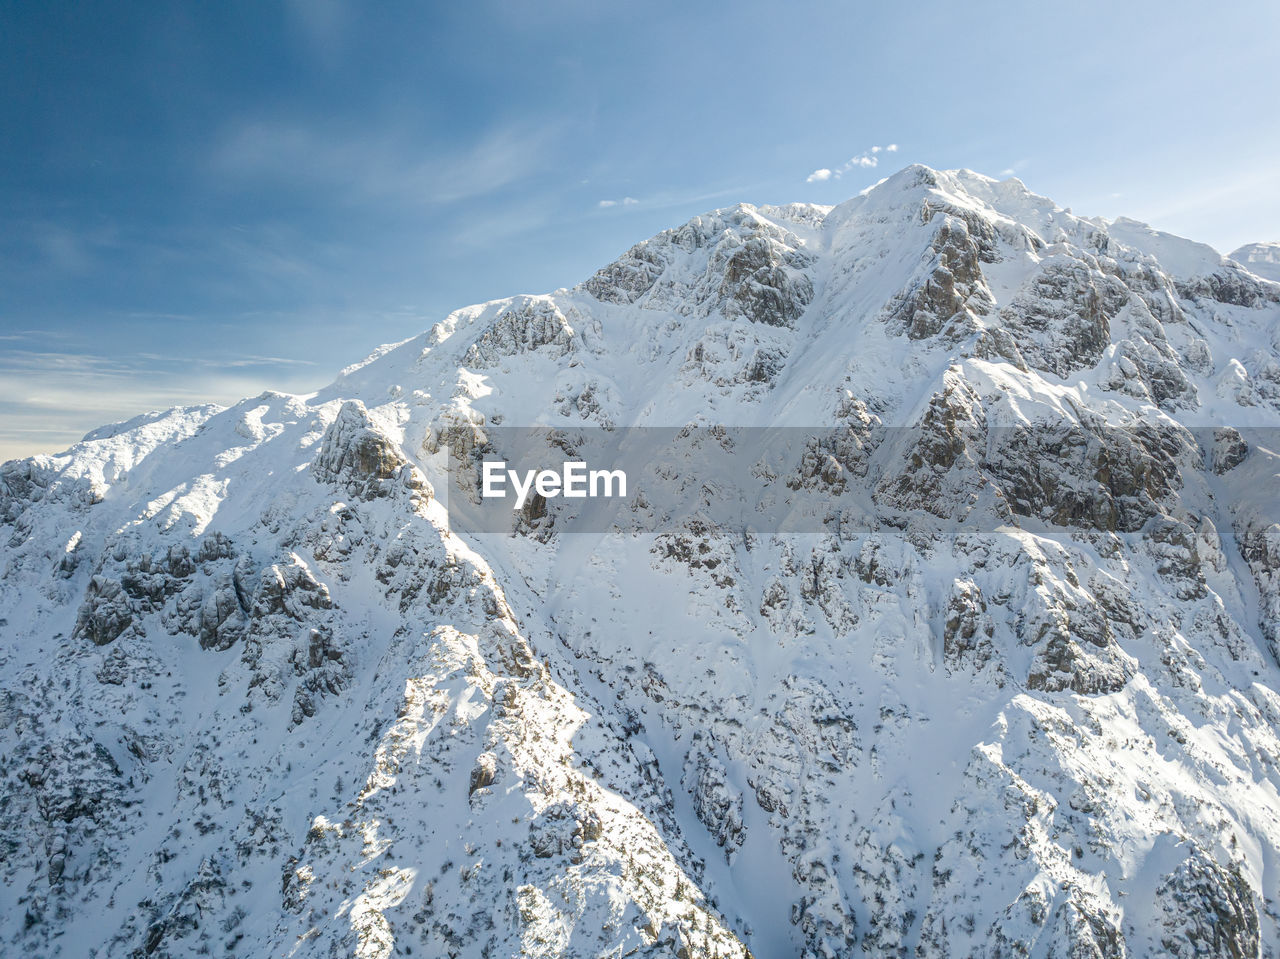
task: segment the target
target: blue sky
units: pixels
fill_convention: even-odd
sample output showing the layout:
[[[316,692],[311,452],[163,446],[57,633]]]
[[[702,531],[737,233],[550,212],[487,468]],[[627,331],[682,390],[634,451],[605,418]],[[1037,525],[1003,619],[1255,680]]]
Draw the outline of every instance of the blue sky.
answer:
[[[267,387],[309,392],[380,343],[409,337],[465,303],[574,284],[636,241],[704,210],[737,202],[840,201],[908,162],[1018,175],[1032,188],[1085,215],[1130,215],[1229,250],[1247,241],[1280,239],[1280,133],[1275,38],[1280,35],[1280,4],[1256,3],[705,3],[507,2],[358,4],[341,0],[196,4],[14,1],[0,8],[0,458],[65,447],[93,426],[152,408],[209,400],[227,402]]]

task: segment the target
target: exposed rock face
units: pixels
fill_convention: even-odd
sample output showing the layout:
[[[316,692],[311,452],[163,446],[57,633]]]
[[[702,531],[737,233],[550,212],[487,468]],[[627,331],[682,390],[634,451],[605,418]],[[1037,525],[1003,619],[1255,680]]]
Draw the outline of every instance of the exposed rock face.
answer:
[[[780,243],[761,236],[753,236],[732,252],[724,264],[720,291],[725,315],[730,318],[741,316],[755,323],[785,327],[792,327],[813,297],[812,281],[801,271],[808,259]]]
[[[86,636],[99,646],[108,644],[120,636],[133,623],[133,613],[123,589],[118,581],[98,575],[91,580],[73,632],[73,637]]]
[[[1211,455],[1213,471],[1219,474],[1227,473],[1243,462],[1248,454],[1248,444],[1234,427],[1224,427],[1214,430],[1214,442]]]
[[[1188,298],[1204,298],[1219,303],[1252,308],[1280,303],[1280,291],[1275,284],[1260,284],[1257,276],[1241,268],[1238,264],[1226,262],[1216,271],[1181,284],[1179,291],[1182,296]]]
[[[945,333],[954,341],[979,328],[976,316],[989,312],[994,303],[983,276],[979,261],[992,259],[990,236],[980,234],[976,237],[969,232],[969,218],[954,216],[927,203],[922,214],[930,224],[936,214],[941,221],[934,232],[930,245],[933,256],[917,273],[919,279],[891,304],[887,318],[892,329],[905,331],[911,339],[922,339]],[[985,233],[992,232],[987,224]]]
[[[487,369],[500,363],[502,358],[537,350],[545,350],[549,357],[558,358],[576,348],[578,343],[577,333],[567,317],[554,302],[546,298],[526,298],[526,302],[503,311],[467,350],[463,360],[465,365],[479,369]]]
[[[1131,221],[1081,220],[1013,181],[911,167],[842,206],[737,207],[708,214],[636,246],[576,289],[461,309],[419,338],[380,352],[311,398],[264,394],[233,407],[178,409],[96,431],[69,452],[0,466],[0,952],[24,955],[688,956],[1098,957],[1280,955],[1280,441],[1280,288],[1248,266]],[[476,534],[445,509],[446,463],[464,474],[500,445],[494,427],[546,422],[549,457],[572,457],[590,428],[625,443],[628,425],[677,427],[670,457],[651,465],[696,508],[677,515],[654,487],[635,490],[626,514],[649,532],[568,533],[554,500],[533,495],[503,537]],[[714,424],[813,429],[783,457],[744,456],[737,488],[697,472],[702,443],[732,453],[735,434]],[[756,505],[820,504],[798,532],[770,526]]]
[[[1066,254],[1042,260],[1038,275],[1001,314],[1022,355],[1032,368],[1049,371],[1064,379],[1074,371],[1095,367],[1111,341],[1111,321],[1128,302],[1129,291],[1118,278],[1105,275],[1095,263]]]
[[[724,848],[727,861],[731,863],[744,838],[743,797],[729,783],[728,774],[722,762],[713,754],[698,752],[696,748],[689,753],[685,763],[684,784],[690,795],[698,818],[713,836],[717,845]]]
[[[1280,658],[1280,524],[1267,522],[1268,518],[1255,515],[1238,520],[1235,531],[1241,554],[1252,572],[1258,589],[1261,604],[1260,615],[1260,628],[1270,645],[1274,655]]]
[[[641,243],[633,247],[623,257],[599,271],[582,286],[585,290],[603,302],[622,304],[632,303],[649,291],[667,267],[668,263],[652,243]]]
[[[1177,957],[1207,956],[1240,959],[1259,955],[1260,938],[1256,896],[1237,865],[1224,869],[1203,849],[1193,845],[1187,858],[1171,873],[1162,880],[1156,891],[1156,907],[1162,915],[1164,932],[1160,939],[1160,945],[1167,955]]]
[[[389,437],[371,421],[362,402],[355,400],[343,404],[324,435],[320,452],[311,468],[318,479],[344,486],[353,495],[366,499],[388,495],[396,481],[430,495],[430,488]]]

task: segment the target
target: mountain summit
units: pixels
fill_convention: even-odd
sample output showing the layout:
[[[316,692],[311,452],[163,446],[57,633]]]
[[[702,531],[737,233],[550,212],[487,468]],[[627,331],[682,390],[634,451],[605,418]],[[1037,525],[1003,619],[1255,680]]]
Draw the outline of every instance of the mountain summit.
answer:
[[[639,243],[575,288],[461,308],[416,338],[381,349],[311,397],[268,392],[230,407],[179,408],[97,430],[66,452],[0,467],[0,942],[5,953],[39,956],[403,956],[965,957],[1278,956],[1280,940],[1280,287],[1250,254],[1230,257],[1134,221],[1079,218],[1013,180],[911,166],[841,205],[737,206],[712,212]],[[744,471],[762,497],[821,487],[831,493],[811,532],[789,533],[687,515],[641,533],[564,534],[545,500],[515,516],[513,536],[471,535],[445,507],[450,465],[483,452],[495,428],[551,427],[567,452],[581,431],[674,427],[689,448],[724,427],[814,430],[802,457]],[[667,473],[700,493],[692,455]],[[633,510],[660,515],[661,497],[639,488]]]
[[[1231,259],[1235,260],[1257,275],[1280,283],[1280,243],[1253,243],[1241,247],[1230,254]]]

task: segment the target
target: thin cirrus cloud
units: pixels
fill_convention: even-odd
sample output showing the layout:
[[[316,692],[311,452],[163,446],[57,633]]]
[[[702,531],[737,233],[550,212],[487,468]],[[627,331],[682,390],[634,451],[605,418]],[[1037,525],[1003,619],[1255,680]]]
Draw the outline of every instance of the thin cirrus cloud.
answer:
[[[351,20],[351,11],[344,0],[287,0],[285,5],[291,22],[301,35],[307,46],[327,65],[333,66],[337,63],[345,44],[346,32]]]
[[[213,172],[230,180],[308,188],[356,203],[385,202],[423,206],[452,203],[493,193],[533,175],[546,163],[559,131],[547,125],[532,127],[514,125],[495,128],[468,146],[442,151],[419,143],[407,133],[384,133],[368,136],[299,123],[255,121],[240,124],[227,131],[211,157]]]
[[[883,146],[873,146],[848,160],[840,166],[834,169],[824,167],[815,170],[805,179],[808,184],[840,179],[844,174],[856,169],[867,169],[874,168],[878,165],[880,153],[893,153],[899,150],[898,144],[893,143]]]
[[[638,205],[640,201],[627,195],[620,200],[608,199],[603,199],[598,202],[598,207],[603,209],[619,206],[631,206]]]

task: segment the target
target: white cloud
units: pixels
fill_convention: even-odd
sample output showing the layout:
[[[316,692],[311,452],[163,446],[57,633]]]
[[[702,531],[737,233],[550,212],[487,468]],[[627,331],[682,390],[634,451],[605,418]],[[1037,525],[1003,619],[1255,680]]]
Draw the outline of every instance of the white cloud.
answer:
[[[884,146],[875,145],[848,160],[836,169],[824,168],[817,169],[806,178],[806,183],[814,183],[840,179],[844,174],[856,169],[870,169],[878,166],[880,152],[886,153],[895,152],[899,149],[897,144],[889,144]]]
[[[619,201],[611,199],[600,200],[597,204],[599,208],[609,208],[621,205],[624,206],[631,206],[638,205],[640,201],[630,196],[626,196]]]
[[[636,199],[628,196],[623,199],[623,204],[628,206],[632,205],[636,205],[640,202]]]
[[[606,200],[600,200],[598,204],[599,208],[607,208],[612,207],[617,205],[617,201],[605,199]]]

